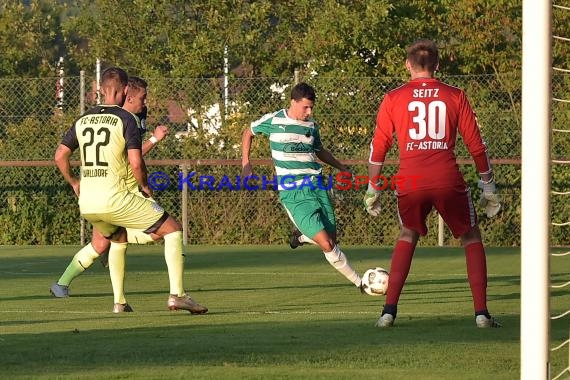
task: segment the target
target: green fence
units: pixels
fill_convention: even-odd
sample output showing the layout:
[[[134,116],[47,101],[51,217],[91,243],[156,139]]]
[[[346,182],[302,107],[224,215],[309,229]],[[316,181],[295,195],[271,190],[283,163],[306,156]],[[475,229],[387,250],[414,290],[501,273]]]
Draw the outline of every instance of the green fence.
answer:
[[[240,173],[241,133],[250,122],[271,111],[287,107],[290,87],[296,80],[305,80],[316,88],[315,118],[320,123],[324,145],[340,159],[349,162],[358,174],[364,174],[378,106],[385,92],[402,84],[399,78],[269,78],[229,79],[226,86],[223,79],[149,78],[149,125],[166,124],[172,133],[147,156],[150,172],[165,172],[173,183],[167,190],[157,192],[156,197],[171,214],[186,222],[188,244],[256,244],[285,242],[292,227],[273,191],[188,191],[185,195],[175,185],[183,169],[206,175],[234,177]],[[0,244],[78,244],[83,236],[79,213],[73,193],[52,163],[53,153],[63,134],[81,112],[95,104],[97,97],[93,77],[63,77],[63,87],[56,86],[57,78],[27,79],[0,79],[0,172],[3,180],[0,186]],[[504,200],[504,211],[497,217],[489,221],[478,208],[486,244],[500,246],[517,246],[520,242],[521,77],[516,74],[445,77],[444,81],[465,89],[476,112],[494,164],[497,182]],[[392,244],[398,230],[394,196],[389,192],[383,193],[383,214],[377,218],[369,217],[361,207],[362,191],[349,190],[335,196],[340,241],[344,244]],[[569,154],[568,133],[555,131],[568,129],[570,116],[568,102],[554,101],[552,110],[553,118],[552,158],[564,160]],[[476,202],[480,191],[476,189],[477,175],[464,146],[459,141],[457,154],[466,178],[473,188],[473,197]],[[568,168],[564,165],[553,165],[553,190],[570,191]],[[553,76],[553,98],[568,99],[570,74],[560,73]],[[559,196],[552,196],[552,220],[558,222],[568,220],[570,206]],[[430,219],[428,236],[421,241],[424,246],[438,243],[438,221],[435,212]],[[266,159],[270,157],[267,141],[255,138],[251,158]],[[552,245],[565,245],[566,227],[557,227],[552,230]],[[258,174],[272,175],[272,168],[265,159],[253,169]],[[445,229],[444,245],[458,245]],[[395,148],[387,158],[395,159],[397,155]],[[389,166],[387,175],[395,171],[395,166]],[[328,168],[326,174],[335,174]]]

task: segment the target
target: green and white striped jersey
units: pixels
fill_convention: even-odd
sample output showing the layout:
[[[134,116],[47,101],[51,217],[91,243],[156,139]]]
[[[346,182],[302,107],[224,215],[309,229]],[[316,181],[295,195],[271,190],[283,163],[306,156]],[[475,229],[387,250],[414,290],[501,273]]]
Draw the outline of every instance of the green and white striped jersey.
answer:
[[[320,176],[322,172],[322,166],[317,162],[315,153],[323,149],[318,126],[311,118],[307,121],[296,120],[288,117],[286,110],[282,109],[273,113],[267,114],[251,124],[251,130],[254,135],[264,135],[269,137],[271,152],[279,184],[283,183],[282,180],[288,183],[301,181],[307,177]]]

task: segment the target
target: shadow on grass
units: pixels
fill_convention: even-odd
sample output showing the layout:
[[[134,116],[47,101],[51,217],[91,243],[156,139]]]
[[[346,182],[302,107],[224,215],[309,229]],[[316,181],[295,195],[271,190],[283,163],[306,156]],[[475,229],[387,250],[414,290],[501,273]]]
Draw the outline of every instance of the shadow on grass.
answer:
[[[470,361],[471,352],[479,350],[483,356],[487,346],[494,342],[518,344],[518,319],[514,316],[503,317],[506,328],[484,330],[475,328],[472,318],[407,318],[397,321],[395,328],[381,329],[373,327],[374,321],[357,317],[346,317],[341,320],[313,320],[287,321],[280,317],[263,316],[264,321],[231,320],[213,321],[211,315],[176,317],[177,326],[146,327],[128,327],[128,321],[142,323],[136,313],[120,316],[123,327],[108,329],[73,330],[55,333],[3,335],[0,344],[3,353],[0,357],[0,367],[6,374],[31,375],[38,373],[59,375],[113,368],[144,373],[144,368],[158,366],[223,366],[231,363],[242,366],[295,365],[316,367],[339,366],[359,366],[363,368],[379,368],[410,364],[409,351],[422,355],[433,355],[434,349],[444,345],[452,348],[447,359],[460,368]],[[510,359],[499,354],[488,351],[489,362]],[[142,316],[152,323],[151,316]]]
[[[189,246],[185,248],[187,264],[194,270],[224,270],[230,268],[237,270],[242,268],[261,267],[277,268],[287,265],[303,266],[319,262],[328,265],[321,251],[315,246],[304,247],[294,250],[284,246]],[[31,276],[34,272],[61,274],[79,247],[62,247],[50,246],[31,249],[24,247],[4,247],[6,254],[0,257],[0,273],[4,276],[21,276],[29,272]],[[153,245],[140,246],[134,245],[129,247],[127,255],[127,270],[153,270],[157,268],[166,268],[163,255],[163,246]],[[391,248],[385,247],[342,247],[350,261],[354,263],[359,262],[382,264],[389,267],[391,255]],[[414,262],[442,258],[464,261],[463,250],[457,247],[419,247],[414,258]],[[515,248],[494,248],[490,256],[496,255],[502,257],[519,254],[519,250]],[[95,262],[94,266],[104,269]],[[43,253],[38,256],[38,250]]]

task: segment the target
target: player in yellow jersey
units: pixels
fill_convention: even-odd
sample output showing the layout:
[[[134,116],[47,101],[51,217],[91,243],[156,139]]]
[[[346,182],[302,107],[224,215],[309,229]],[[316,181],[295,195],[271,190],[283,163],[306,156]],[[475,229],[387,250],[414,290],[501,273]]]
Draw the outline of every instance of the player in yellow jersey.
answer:
[[[142,157],[140,133],[135,116],[121,107],[125,101],[128,89],[128,77],[125,71],[115,66],[104,71],[101,81],[101,91],[106,103],[92,108],[79,118],[65,135],[55,154],[55,162],[65,179],[72,187],[78,197],[81,215],[101,233],[92,236],[98,240],[107,239],[111,241],[109,252],[110,266],[120,275],[113,280],[113,270],[110,269],[112,281],[115,290],[115,280],[122,283],[124,274],[124,257],[127,247],[127,237],[126,228],[142,229],[148,234],[153,233],[165,240],[164,252],[170,281],[170,293],[167,303],[169,309],[183,309],[195,314],[205,313],[208,309],[195,302],[184,290],[183,281],[184,257],[182,251],[182,236],[180,224],[157,203],[151,199],[152,191],[148,185],[146,167]],[[75,149],[80,149],[81,163],[81,181],[71,172],[70,157]],[[129,187],[129,165],[140,189],[140,193],[131,191]],[[125,309],[129,306],[124,299],[115,300],[114,310],[119,307]],[[99,246],[99,241],[91,242],[95,246]]]
[[[83,273],[88,268],[92,265],[94,261],[100,258],[103,265],[108,266],[108,252],[110,245],[110,241],[99,236],[94,236],[91,242],[76,253],[59,280],[51,285],[50,291],[53,296],[59,298],[65,298],[69,296],[69,286],[73,280]],[[123,108],[137,116],[139,129],[142,136],[146,131],[146,123],[147,109],[145,105],[146,101],[148,83],[141,78],[134,76],[129,77],[127,96]],[[142,146],[142,153],[144,157],[153,147],[167,135],[168,131],[166,126],[160,125],[155,128],[151,138],[146,140]],[[152,242],[159,239],[159,236],[152,234],[147,234],[142,230],[127,229],[128,243],[144,244]],[[127,178],[131,178],[127,186],[131,191],[138,192],[138,185],[136,180],[130,172]],[[128,311],[132,311],[132,308],[124,309],[119,302],[114,309],[115,312]],[[93,228],[93,235],[101,233]],[[117,295],[116,298],[120,299],[122,295]],[[118,287],[123,289],[123,286]],[[97,246],[93,244],[100,244]]]

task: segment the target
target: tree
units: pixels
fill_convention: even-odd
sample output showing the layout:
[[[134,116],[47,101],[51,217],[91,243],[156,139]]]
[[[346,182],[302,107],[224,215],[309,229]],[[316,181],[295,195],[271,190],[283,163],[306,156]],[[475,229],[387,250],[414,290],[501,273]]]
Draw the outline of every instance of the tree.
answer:
[[[520,71],[522,63],[521,55],[522,45],[522,5],[520,0],[495,0],[491,1],[469,0],[458,1],[444,0],[447,13],[444,19],[446,28],[441,30],[441,39],[443,62],[450,73],[459,74],[505,73],[516,71]]]
[[[21,1],[13,0],[7,0],[0,3],[0,52],[0,77],[22,77],[55,76],[55,67],[59,57],[63,54],[65,49],[61,29],[61,19],[66,13],[67,7],[55,0],[40,0],[30,1],[28,5],[24,5]]]
[[[70,19],[66,26],[66,34],[69,44],[69,51],[82,67],[92,66],[98,57],[108,64],[121,66],[131,73],[148,77],[157,76],[180,77],[209,77],[221,75],[223,68],[223,52],[227,39],[235,31],[231,26],[234,20],[240,16],[239,8],[233,8],[232,4],[245,3],[241,1],[225,1],[197,2],[161,0],[157,1],[145,0],[131,2],[122,0],[80,1],[81,13]]]

